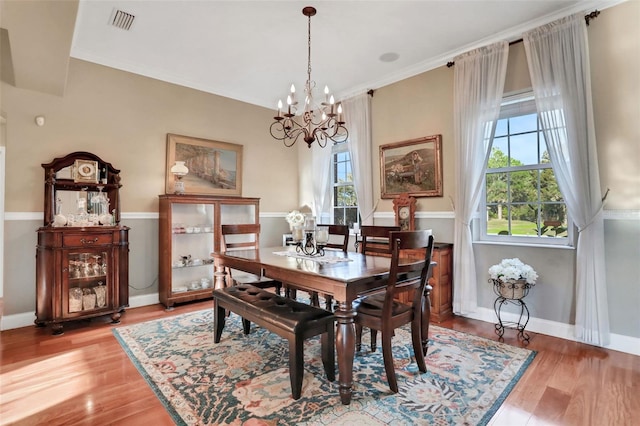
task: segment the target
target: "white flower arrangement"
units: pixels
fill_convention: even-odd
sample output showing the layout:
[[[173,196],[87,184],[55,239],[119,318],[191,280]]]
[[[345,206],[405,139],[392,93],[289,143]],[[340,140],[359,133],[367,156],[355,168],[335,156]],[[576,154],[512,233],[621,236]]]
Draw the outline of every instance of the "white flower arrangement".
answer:
[[[538,276],[534,269],[530,266],[525,264],[517,258],[511,259],[503,259],[500,264],[497,264],[490,267],[488,271],[492,280],[500,280],[502,281],[524,279],[527,284],[534,285],[538,277]]]
[[[305,215],[299,211],[298,210],[294,210],[290,212],[286,215],[286,220],[292,228],[296,226],[303,226],[305,222]]]

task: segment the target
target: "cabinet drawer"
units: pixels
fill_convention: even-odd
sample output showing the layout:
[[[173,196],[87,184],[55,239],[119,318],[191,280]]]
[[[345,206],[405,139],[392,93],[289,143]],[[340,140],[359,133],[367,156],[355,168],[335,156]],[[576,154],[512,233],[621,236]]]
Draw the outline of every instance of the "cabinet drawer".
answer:
[[[101,245],[107,245],[111,244],[113,240],[111,233],[98,234],[92,233],[86,234],[79,234],[63,235],[63,247],[83,247]]]

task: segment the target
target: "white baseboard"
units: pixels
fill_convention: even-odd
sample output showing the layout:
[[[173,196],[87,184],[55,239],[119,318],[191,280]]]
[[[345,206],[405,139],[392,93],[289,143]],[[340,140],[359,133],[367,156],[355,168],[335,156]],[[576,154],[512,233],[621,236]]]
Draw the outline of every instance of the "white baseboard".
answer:
[[[133,308],[151,305],[155,304],[160,303],[159,298],[159,293],[152,293],[154,294],[149,294],[131,297],[129,299],[129,308]]]
[[[3,316],[0,320],[0,329],[1,331],[29,326],[34,325],[35,316],[35,312],[29,312],[25,313],[15,314]],[[157,292],[153,294],[149,294],[131,297],[129,300],[129,308],[133,308],[151,305],[159,303],[159,296]]]
[[[35,312],[26,312],[28,313],[23,313],[3,316],[0,321],[0,330],[3,331],[11,329],[19,328],[31,325],[34,326],[35,316]]]
[[[540,319],[531,317],[525,329],[528,331],[560,338],[572,341],[576,341],[573,325]],[[615,334],[611,334],[611,344],[606,347],[607,349],[614,350],[640,356],[640,338],[633,337]],[[33,325],[35,317],[35,313],[21,313],[2,317],[0,321],[0,330],[8,330]],[[136,296],[130,298],[129,308],[133,308],[151,305],[159,303],[159,297],[158,293]],[[490,323],[496,323],[496,318],[495,313],[492,309],[484,308],[478,308],[477,312],[463,316],[469,318],[479,320]],[[504,311],[502,314],[503,321],[516,322],[518,319],[518,315]]]
[[[526,327],[526,331],[538,333],[573,341],[578,341],[575,337],[575,327],[572,325],[531,317]],[[640,356],[640,338],[637,338],[611,333],[611,344],[604,348],[614,350]],[[478,308],[477,312],[472,314],[464,315],[464,317],[475,319],[491,323],[496,323],[496,315],[493,309],[486,308]],[[518,322],[518,315],[513,313],[505,312],[501,314],[503,321],[514,322]]]

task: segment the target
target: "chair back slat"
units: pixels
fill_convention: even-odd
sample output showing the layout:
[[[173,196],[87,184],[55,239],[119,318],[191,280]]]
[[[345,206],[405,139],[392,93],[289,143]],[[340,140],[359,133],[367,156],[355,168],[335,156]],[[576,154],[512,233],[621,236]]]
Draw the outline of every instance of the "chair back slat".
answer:
[[[391,306],[396,295],[400,291],[405,291],[412,287],[415,291],[413,302],[415,309],[419,309],[422,297],[430,275],[431,262],[434,238],[429,231],[423,230],[419,231],[392,231],[389,235],[391,247],[391,265],[385,300],[385,305],[383,309],[383,315],[391,316]],[[404,255],[405,250],[411,250],[411,255]],[[424,252],[424,255],[416,256],[417,251]]]
[[[389,237],[389,233],[393,231],[400,231],[400,226],[376,226],[364,225],[361,228],[362,243],[361,241],[361,253],[368,255],[389,256],[391,255],[391,247]]]
[[[222,225],[223,251],[247,249],[258,249],[259,247],[260,224],[227,224]]]
[[[337,249],[347,253],[348,248],[349,236],[349,229],[347,225],[317,225],[320,226],[324,226],[328,227],[329,237],[329,241],[326,245],[325,248]]]

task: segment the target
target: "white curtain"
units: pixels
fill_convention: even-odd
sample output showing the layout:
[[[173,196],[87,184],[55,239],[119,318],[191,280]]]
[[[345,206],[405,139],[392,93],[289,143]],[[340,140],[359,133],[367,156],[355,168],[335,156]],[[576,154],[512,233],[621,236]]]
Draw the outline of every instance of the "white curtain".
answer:
[[[608,345],[610,337],[604,254],[604,232],[602,212],[603,205],[600,185],[592,105],[587,33],[583,14],[577,14],[559,20],[526,33],[523,37],[536,103],[553,168],[570,215],[578,228],[578,236],[576,258],[576,338],[582,342],[602,346]]]
[[[349,132],[349,139],[348,146],[350,151],[353,180],[363,225],[373,225],[373,215],[375,208],[375,203],[373,195],[372,144],[371,117],[371,104],[370,95],[363,94],[346,100],[343,103],[346,126]]]
[[[326,147],[322,148],[316,142],[311,145],[312,155],[312,181],[314,205],[313,208],[313,213],[316,217],[317,223],[329,223],[331,216],[331,170],[331,145],[329,142]]]
[[[455,218],[454,235],[454,271],[453,311],[457,314],[467,314],[475,311],[477,307],[477,290],[475,261],[473,251],[470,223],[479,203],[479,197],[482,192],[483,178],[489,151],[490,140],[499,114],[503,93],[508,54],[508,42],[500,42],[495,44],[468,52],[455,58],[454,79],[454,132],[455,154],[455,185],[457,192],[454,201]]]

